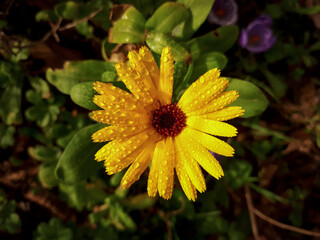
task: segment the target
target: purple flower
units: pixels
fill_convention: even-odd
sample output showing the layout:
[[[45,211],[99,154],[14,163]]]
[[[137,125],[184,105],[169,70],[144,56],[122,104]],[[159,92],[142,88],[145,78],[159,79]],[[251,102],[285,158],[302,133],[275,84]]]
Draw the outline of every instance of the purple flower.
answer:
[[[208,22],[213,24],[213,23],[217,24],[221,26],[230,25],[236,23],[238,19],[238,6],[235,2],[234,0],[216,0],[213,5],[211,10],[208,16]]]
[[[273,34],[271,27],[272,22],[271,18],[267,15],[263,15],[259,16],[259,17],[249,24],[247,28],[242,30],[239,39],[240,47],[245,48],[249,51],[253,53],[259,53],[264,52],[271,48],[274,44],[276,42],[276,38]]]

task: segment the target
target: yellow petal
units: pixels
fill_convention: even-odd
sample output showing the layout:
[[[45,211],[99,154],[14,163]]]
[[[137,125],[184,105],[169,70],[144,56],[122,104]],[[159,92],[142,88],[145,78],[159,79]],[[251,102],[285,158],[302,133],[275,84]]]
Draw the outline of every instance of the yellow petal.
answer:
[[[93,89],[99,93],[99,94],[104,95],[107,101],[113,102],[120,103],[124,102],[137,103],[137,102],[134,96],[131,94],[121,89],[114,86],[110,83],[95,82],[94,84],[93,82]],[[98,104],[98,102],[94,102],[97,104]]]
[[[143,62],[150,74],[150,76],[156,89],[158,89],[160,78],[160,71],[158,66],[154,59],[153,55],[147,47],[144,46],[139,49],[139,55],[140,55]]]
[[[194,111],[190,112],[185,115],[190,116],[195,116],[199,115],[216,111],[221,109],[225,106],[231,103],[236,100],[239,96],[238,92],[234,90],[230,91],[223,92],[206,105],[201,108]]]
[[[178,150],[177,146],[175,149],[176,155],[176,167],[175,167],[178,178],[182,188],[188,199],[193,201],[197,198],[197,194],[196,189],[192,183],[188,175],[184,165],[180,156],[180,154],[177,154],[179,150]]]
[[[223,141],[217,138],[202,132],[193,129],[189,127],[187,127],[179,134],[182,135],[187,134],[187,136],[203,145],[206,148],[211,151],[224,156],[233,156],[234,152],[234,150],[230,145]],[[192,144],[192,142],[189,142],[189,148]]]
[[[140,126],[142,125],[138,126],[126,126],[122,127],[116,126],[109,126],[101,129],[96,132],[92,135],[92,138],[94,142],[105,142],[113,140],[117,138],[122,138],[130,136],[138,133],[144,130],[144,126]]]
[[[149,129],[132,136],[120,139],[113,140],[113,141],[108,143],[101,148],[95,155],[95,159],[98,161],[102,161],[103,160],[111,163],[112,159],[120,159],[120,160],[126,157],[147,141],[150,140],[150,136]]]
[[[117,173],[121,171],[125,168],[127,167],[134,162],[141,153],[146,145],[148,144],[146,143],[143,144],[131,153],[129,154],[125,157],[121,159],[117,158],[108,159],[108,161],[105,161],[104,165],[106,169],[107,174],[111,175]]]
[[[170,48],[168,47],[164,47],[162,51],[160,62],[160,75],[159,90],[158,88],[159,93],[159,97],[162,104],[170,104],[172,99],[173,79],[174,70],[173,65],[173,55]]]
[[[159,195],[165,199],[170,199],[172,195],[173,189],[174,178],[175,156],[174,146],[173,141],[171,137],[169,137],[162,141],[160,142],[159,151],[161,153],[160,160],[161,158],[160,163],[158,166],[159,175],[158,176],[158,187]]]
[[[201,144],[196,141],[192,141],[191,144],[185,145],[185,148],[193,158],[195,158],[197,161],[209,174],[218,179],[222,176],[224,175],[223,171],[219,163],[209,151]],[[181,139],[187,139],[191,140],[193,139],[188,136],[188,134],[184,132],[179,135]]]
[[[186,113],[194,111],[203,107],[209,103],[215,98],[227,87],[229,83],[226,78],[218,78],[220,73],[217,69],[212,69],[203,75],[195,82],[190,86],[182,96],[177,105]]]
[[[155,97],[157,94],[153,81],[150,75],[149,69],[152,70],[152,68],[150,64],[144,64],[144,61],[142,61],[142,57],[141,56],[138,52],[134,51],[130,51],[128,55],[129,60],[131,69],[136,72],[139,73],[140,77],[140,79],[144,85],[145,87],[149,92],[151,96]]]
[[[141,103],[145,106],[151,105],[155,102],[153,97],[145,86],[141,78],[140,74],[136,71],[131,69],[126,63],[120,62],[116,64],[115,65],[116,70],[118,74],[118,75],[126,86],[139,101]]]
[[[198,163],[197,162],[189,152],[187,148],[189,144],[192,140],[192,138],[187,137],[185,138],[181,137],[181,133],[180,135],[175,138],[175,139],[177,150],[181,160],[180,164],[183,165],[192,183],[196,188],[199,192],[203,192],[206,190],[206,186],[202,171],[201,170]]]
[[[99,110],[93,111],[90,117],[95,120],[102,123],[119,126],[134,126],[143,125],[147,126],[150,125],[150,114],[152,113],[146,114],[145,112],[125,110],[119,110],[109,109],[107,110]]]
[[[188,126],[194,129],[207,133],[218,136],[231,137],[236,136],[237,132],[237,129],[231,125],[226,123],[213,120],[205,119],[201,118],[201,116],[199,117],[188,117],[186,122]]]
[[[147,188],[148,196],[153,197],[155,197],[158,191],[158,177],[159,173],[158,169],[160,164],[161,158],[161,154],[158,153],[162,152],[160,150],[159,143],[163,141],[165,140],[163,140],[158,143],[157,144],[154,151],[151,165],[148,178],[148,183]]]
[[[215,120],[220,121],[224,121],[235,118],[244,114],[245,110],[240,107],[226,107],[222,109],[217,111],[206,114],[200,115],[199,117],[207,119]]]
[[[126,111],[138,110],[142,112],[145,112],[144,107],[140,105],[136,99],[132,100],[133,95],[129,96],[131,97],[126,96],[122,96],[116,99],[111,95],[107,94],[103,94],[105,95],[95,95],[93,99],[93,102],[98,106],[104,109],[108,110],[112,109],[116,111],[117,110],[128,110]]]
[[[155,146],[155,142],[151,141],[153,142],[148,142],[148,144],[144,147],[142,151],[139,155],[126,172],[120,184],[121,188],[126,189],[130,187],[133,183],[139,179],[141,175],[145,170],[148,166],[151,161]]]

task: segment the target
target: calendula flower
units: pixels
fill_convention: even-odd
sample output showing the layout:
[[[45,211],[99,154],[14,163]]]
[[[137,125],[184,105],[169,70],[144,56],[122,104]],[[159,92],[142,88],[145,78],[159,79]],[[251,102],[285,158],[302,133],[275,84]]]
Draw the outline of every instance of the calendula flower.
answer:
[[[107,174],[114,174],[129,166],[121,182],[121,188],[129,188],[141,175],[151,163],[147,187],[149,197],[155,197],[158,192],[161,197],[169,200],[172,196],[175,172],[188,199],[195,200],[197,196],[197,191],[202,192],[206,191],[206,186],[201,167],[218,180],[224,174],[220,164],[208,150],[227,156],[234,155],[234,148],[212,135],[230,137],[237,135],[237,129],[223,121],[242,115],[244,111],[239,107],[233,106],[225,107],[239,97],[235,90],[223,92],[228,85],[228,79],[219,77],[220,73],[219,69],[213,69],[204,74],[186,90],[177,104],[172,103],[173,73],[173,56],[170,48],[165,47],[162,52],[159,69],[150,51],[145,47],[141,47],[138,51],[130,51],[128,55],[130,65],[122,62],[116,64],[115,68],[119,76],[131,93],[122,90],[109,83],[95,82],[94,89],[101,95],[96,95],[92,101],[104,110],[93,111],[92,118],[99,122],[111,125],[94,133],[92,137],[94,142],[105,142],[110,141],[95,154],[95,160],[104,162]]]

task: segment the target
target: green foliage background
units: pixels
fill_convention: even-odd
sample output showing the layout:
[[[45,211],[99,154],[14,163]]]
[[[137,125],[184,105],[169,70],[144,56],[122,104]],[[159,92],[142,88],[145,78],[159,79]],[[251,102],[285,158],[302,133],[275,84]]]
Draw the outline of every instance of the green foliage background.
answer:
[[[315,230],[320,223],[320,212],[316,210],[319,199],[320,181],[318,170],[320,151],[319,69],[318,64],[320,46],[319,33],[311,19],[312,14],[319,12],[319,6],[307,7],[294,0],[256,2],[247,0],[239,0],[239,20],[237,24],[221,27],[210,24],[205,20],[215,0],[193,0],[163,1],[139,0],[127,1],[91,0],[79,1],[36,1],[32,2],[5,1],[0,19],[0,119],[0,145],[2,153],[0,165],[0,239],[34,239],[38,240],[57,239],[62,240],[97,239],[252,239],[252,228],[245,194],[250,195],[256,208],[280,221],[293,226]],[[242,106],[246,111],[242,119],[233,120],[232,124],[238,128],[239,137],[227,140],[236,150],[236,157],[226,159],[220,158],[226,177],[218,181],[206,174],[207,192],[198,195],[196,203],[188,201],[177,182],[171,201],[148,197],[146,193],[147,172],[128,190],[118,189],[124,171],[109,177],[104,171],[103,164],[94,161],[94,153],[104,145],[91,142],[91,134],[104,126],[91,120],[89,112],[99,108],[91,101],[96,92],[92,89],[92,82],[99,81],[110,83],[127,90],[116,74],[114,62],[124,60],[128,50],[146,44],[158,62],[163,46],[170,46],[175,57],[174,90],[173,98],[176,102],[187,87],[206,71],[217,66],[230,81],[229,90],[236,89],[241,97],[232,105]],[[240,30],[258,16],[256,12],[269,14],[273,20],[273,28],[278,41],[267,53],[254,55],[240,48],[237,42]],[[260,233],[270,239],[306,239],[305,236],[279,229],[261,220],[257,221]],[[30,19],[25,21],[22,12]]]

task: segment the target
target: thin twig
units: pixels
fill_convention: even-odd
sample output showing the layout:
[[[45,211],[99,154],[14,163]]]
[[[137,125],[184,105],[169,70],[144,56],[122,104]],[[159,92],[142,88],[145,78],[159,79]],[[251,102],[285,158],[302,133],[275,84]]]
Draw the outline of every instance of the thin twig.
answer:
[[[63,19],[60,17],[57,22],[58,23],[53,24],[49,20],[49,25],[51,26],[51,30],[44,35],[40,40],[21,46],[17,46],[15,47],[21,49],[28,48],[43,43],[48,40],[51,36],[54,36],[57,42],[58,40],[59,42],[59,36],[58,38],[57,32],[59,32],[67,30],[76,26],[83,22],[84,22],[92,18],[97,15],[97,14],[103,10],[103,8],[100,8],[96,11],[91,13],[91,14],[84,18],[65,25],[61,27],[60,25],[61,25]]]
[[[58,31],[63,31],[74,27],[82,23],[83,22],[87,21],[92,18],[96,16],[97,14],[103,10],[103,8],[100,8],[96,11],[91,13],[91,14],[84,18],[73,22],[65,25],[58,29]]]
[[[259,234],[255,218],[254,211],[255,207],[254,209],[253,205],[250,190],[250,189],[246,183],[244,186],[245,192],[245,196],[249,212],[250,219],[253,235],[255,239],[256,240],[260,240]]]
[[[164,213],[164,212],[160,210],[158,213],[164,220],[166,224],[167,231],[168,237],[167,239],[170,240],[172,240],[172,221],[169,219],[172,218],[172,217],[182,213],[184,211],[186,204],[183,200],[182,196],[181,198],[180,196],[179,200],[181,203],[181,207],[178,209],[168,213]]]
[[[279,222],[267,216],[255,208],[253,208],[253,211],[255,215],[256,215],[263,220],[271,224],[280,228],[296,232],[302,234],[311,236],[316,237],[320,237],[320,232],[315,232],[292,226]]]

